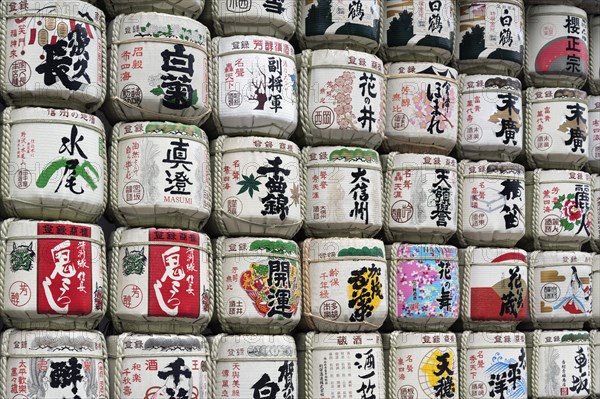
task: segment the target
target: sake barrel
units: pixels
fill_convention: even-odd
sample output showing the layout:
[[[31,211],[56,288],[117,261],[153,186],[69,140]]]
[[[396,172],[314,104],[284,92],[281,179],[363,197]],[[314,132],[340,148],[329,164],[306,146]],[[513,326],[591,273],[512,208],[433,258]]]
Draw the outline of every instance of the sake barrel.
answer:
[[[259,335],[230,335],[223,334],[215,336],[210,342],[212,366],[214,370],[215,385],[207,398],[224,399],[232,397],[251,398],[254,394],[263,395],[279,395],[283,398],[298,398],[298,387],[302,385],[298,377],[298,365],[296,345],[292,337],[284,335],[273,336]]]
[[[112,234],[110,258],[111,276],[110,311],[114,326],[119,331],[146,333],[201,333],[208,324],[212,316],[214,296],[212,282],[212,258],[210,240],[205,234],[185,230],[145,228],[119,228]]]
[[[108,27],[109,37],[109,96],[103,109],[112,122],[149,120],[168,121],[197,125],[206,120],[211,112],[208,95],[208,44],[210,37],[208,30],[203,24],[186,17],[150,12],[141,12],[132,14],[123,14],[116,17]]]
[[[600,15],[590,15],[589,17],[589,66],[588,87],[590,92],[595,95],[600,94],[600,19]],[[595,8],[594,12],[590,12],[590,14],[600,14],[600,3],[594,0],[586,0],[582,6],[583,7],[587,5]]]
[[[383,139],[385,127],[385,92],[386,86],[382,60],[373,55],[351,50],[319,50],[313,51],[305,50],[299,58],[299,117],[300,127],[297,133],[299,142],[309,145],[348,145],[372,148],[378,148]]]
[[[183,15],[193,19],[197,19],[203,10],[205,2],[204,0],[161,0],[157,1],[135,0],[104,0],[105,8],[110,17],[115,17],[121,14],[130,14],[140,12],[157,12],[176,15]]]
[[[27,329],[92,329],[98,324],[105,314],[107,303],[107,286],[108,282],[103,233],[100,226],[60,221],[55,222],[9,219],[0,223],[0,253],[4,254],[0,262],[0,293],[0,315],[6,326]]]
[[[212,195],[210,162],[208,141],[204,132],[196,126],[165,122],[133,122],[119,123],[113,127],[111,147],[111,183],[109,205],[110,213],[119,224],[131,226],[180,228],[196,230],[204,224],[211,213]]]
[[[596,216],[592,222],[590,244],[592,251],[600,254],[600,221]],[[599,208],[600,202],[600,175],[596,174],[591,175],[592,183],[592,209],[595,215],[597,213]]]
[[[386,361],[388,377],[387,390],[387,399],[418,398],[449,398],[458,397],[459,389],[459,359],[457,355],[457,348],[456,337],[454,333],[421,333],[396,331],[390,334],[382,334],[384,348],[389,348],[389,356]]]
[[[592,171],[596,173],[600,172],[600,96],[588,96],[588,120],[587,124],[588,140],[588,165]]]
[[[103,335],[96,331],[29,331],[10,329],[1,334],[2,352],[0,356],[0,380],[3,386],[2,398],[18,399],[34,395],[46,398],[90,398],[105,399],[109,398],[106,344]]]
[[[1,138],[3,150],[0,156],[0,175],[3,183],[0,187],[1,208],[6,216],[14,217],[56,220],[64,219],[80,222],[95,222],[105,210],[107,199],[107,178],[105,132],[102,122],[95,116],[68,109],[20,108],[9,107],[5,109],[2,115],[2,129]]]
[[[286,334],[291,332],[300,321],[301,311],[301,282],[302,278],[299,249],[295,242],[276,238],[253,238],[249,237],[231,238],[220,237],[215,244],[215,285],[218,320],[223,330],[230,333]]]
[[[588,161],[588,146],[586,142],[588,135],[588,101],[586,93],[580,90],[564,88],[528,88],[525,95],[525,103],[526,111],[524,145],[525,143],[525,155],[530,168],[542,168],[579,169]]]
[[[582,329],[584,324],[592,318],[592,254],[588,253],[571,251],[535,251],[529,254],[529,280],[531,285],[529,317],[535,328],[549,329],[553,328]]]
[[[373,239],[347,238],[326,238],[322,239],[307,239],[302,243],[303,297],[303,324],[312,331],[335,332],[376,331],[386,319],[388,307],[388,291],[387,278],[388,274],[383,242]]]
[[[460,72],[470,74],[485,73],[515,76],[520,72],[523,63],[525,42],[524,23],[524,5],[522,0],[485,0],[481,1],[461,0],[459,4],[459,33],[457,37],[457,50],[456,61]]]
[[[462,161],[459,165],[459,206],[457,236],[462,246],[473,245],[487,245],[507,247],[513,247],[525,234],[525,201],[526,197],[525,186],[525,172],[524,167],[516,163],[479,161],[480,162]]]
[[[330,0],[310,0],[298,3],[298,18],[296,36],[302,49],[347,49],[347,48],[374,53],[378,50],[383,32],[384,5],[382,0],[368,0],[358,3],[345,0],[336,3]]]
[[[356,237],[371,237],[380,231],[382,224],[382,169],[378,153],[371,149],[339,146],[335,147],[306,147],[302,154],[306,164],[307,183],[306,202],[307,209],[304,230],[307,235],[313,237],[341,236]]]
[[[440,64],[426,63],[409,63],[401,62],[386,65],[386,73],[388,85],[387,92],[384,149],[406,153],[428,153],[445,155],[449,154],[456,144],[459,115],[459,91],[457,81],[458,74],[455,69]]]
[[[291,239],[301,228],[305,212],[305,171],[298,146],[291,141],[259,137],[231,137],[222,136],[211,142],[212,165],[214,172],[214,196],[213,211],[207,227],[211,233],[228,236],[274,236]]]
[[[389,303],[389,318],[396,330],[411,331],[446,331],[458,319],[459,311],[459,298],[460,294],[458,258],[457,249],[452,246],[428,244],[407,244],[395,243],[392,247],[389,258],[390,270],[389,286],[390,292]]]
[[[454,40],[456,33],[456,7],[454,2],[450,0],[437,0],[433,1],[417,0],[406,1],[393,0],[385,2],[385,15],[382,42],[380,52],[385,61],[425,61],[446,64],[451,60],[454,48]]]
[[[127,333],[108,337],[107,343],[110,390],[112,398],[123,398],[127,397],[145,399],[165,397],[176,394],[183,398],[208,399],[211,369],[208,344],[204,336],[192,335],[152,335]]]
[[[348,399],[361,399],[367,395],[371,399],[384,399],[386,394],[385,367],[381,335],[377,333],[322,333],[310,332],[306,334],[298,334],[295,339],[298,348],[300,381],[305,382],[300,384],[300,398],[321,399],[335,398],[339,395]]]
[[[594,254],[592,261],[592,281],[591,285],[596,287],[600,286],[600,255]],[[592,305],[592,317],[590,323],[593,328],[597,328],[600,327],[600,305]],[[593,289],[592,292],[592,304],[596,304],[600,303],[600,290]],[[600,358],[597,359],[600,360]]]
[[[382,163],[384,170],[384,205],[383,230],[386,240],[392,242],[424,243],[443,244],[456,232],[458,203],[457,192],[457,174],[456,159],[439,155],[417,154],[406,154],[392,153],[382,158]]]
[[[102,11],[90,4],[74,0],[19,1],[15,0],[6,0],[0,7],[0,28],[3,32],[0,48],[0,95],[7,105],[22,106],[39,106],[61,108],[70,108],[85,112],[92,112],[98,109],[105,99],[106,93],[105,75],[107,66],[106,57],[106,28],[105,17]]]
[[[241,0],[207,0],[205,8],[211,7],[205,14],[209,13],[217,36],[246,35],[253,35],[270,36],[287,40],[295,33],[297,19],[297,2],[293,0],[272,0],[261,2],[256,2]]]
[[[587,173],[578,171],[558,170],[545,170],[537,169],[531,172],[526,172],[526,197],[527,201],[525,238],[530,241],[529,246],[535,249],[550,250],[579,250],[582,244],[589,241],[594,217],[591,202],[591,176]]]
[[[521,153],[523,138],[523,113],[521,89],[521,82],[517,79],[506,76],[492,75],[462,75],[460,81],[461,93],[459,105],[459,119],[457,143],[457,150],[460,158],[474,160],[505,161],[512,161]]]
[[[528,310],[528,275],[527,254],[524,250],[499,248],[477,248],[472,246],[460,251],[461,279],[461,310],[460,315],[464,329],[483,331],[514,331],[519,323],[526,318]]]
[[[591,389],[592,398],[596,398],[600,397],[600,364],[598,363],[600,360],[600,332],[597,330],[590,331],[591,355],[590,363],[592,372],[591,382],[592,390]]]
[[[533,397],[542,399],[559,398],[588,398],[591,390],[591,380],[590,355],[591,350],[588,331],[547,331],[537,330],[527,334],[527,342],[530,366],[530,393]]]
[[[298,121],[296,82],[296,65],[293,47],[286,41],[272,37],[256,36],[215,37],[212,42],[211,87],[210,99],[213,110],[213,115],[208,126],[218,135],[243,136],[257,135],[287,139],[295,131]]]
[[[458,342],[460,361],[459,367],[460,397],[465,399],[509,397],[516,399],[526,399],[528,395],[528,364],[526,352],[526,339],[523,333],[500,332],[496,333],[490,332],[478,332],[466,331],[458,335]],[[506,380],[510,372],[510,381]]]
[[[524,79],[528,86],[572,87],[579,88],[584,84],[588,76],[589,59],[588,38],[588,20],[585,11],[575,7],[564,5],[538,5],[528,8],[527,17],[526,43],[524,73]]]

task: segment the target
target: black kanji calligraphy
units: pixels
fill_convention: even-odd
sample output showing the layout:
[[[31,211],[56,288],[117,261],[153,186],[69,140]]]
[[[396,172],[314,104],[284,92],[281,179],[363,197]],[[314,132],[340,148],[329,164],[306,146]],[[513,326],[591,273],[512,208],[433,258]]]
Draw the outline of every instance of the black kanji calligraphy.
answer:
[[[83,366],[76,357],[72,357],[67,360],[69,361],[59,362],[51,362],[50,367],[51,371],[49,376],[50,382],[50,387],[55,388],[66,388],[72,386],[71,391],[74,394],[73,399],[82,399],[78,394],[78,389],[77,384],[83,380],[82,370]]]
[[[366,178],[367,170],[359,167],[357,170],[351,173],[352,178],[351,185],[354,185],[350,192],[351,195],[354,202],[354,207],[350,212],[350,217],[359,218],[367,224],[369,223],[369,195],[368,191],[369,187],[370,179]]]
[[[290,170],[281,167],[283,160],[278,156],[271,160],[267,160],[269,166],[262,166],[257,169],[257,174],[264,176],[268,176],[268,181],[264,184],[269,193],[261,199],[264,208],[261,212],[262,215],[279,215],[280,220],[284,221],[289,213],[289,199],[286,194],[287,184],[285,177],[290,176]]]

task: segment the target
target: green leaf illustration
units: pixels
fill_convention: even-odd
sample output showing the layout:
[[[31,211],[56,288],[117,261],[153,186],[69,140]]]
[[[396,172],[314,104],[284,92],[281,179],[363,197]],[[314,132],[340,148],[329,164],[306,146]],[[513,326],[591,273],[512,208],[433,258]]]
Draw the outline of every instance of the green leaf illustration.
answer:
[[[575,198],[575,194],[571,193],[569,194],[568,194],[566,198],[569,199],[573,199]]]
[[[159,86],[158,86],[149,91],[153,94],[157,96],[160,96],[165,94],[163,89]]]
[[[242,186],[238,193],[238,195],[243,193],[247,191],[252,199],[254,191],[259,192],[259,187],[261,183],[258,179],[258,175],[256,178],[252,173],[250,176],[242,175],[243,180],[237,183],[237,184]]]
[[[567,231],[571,231],[574,229],[575,225],[567,220],[568,219],[561,218],[560,221],[561,226]]]
[[[192,99],[191,104],[194,105],[198,102],[198,93],[196,89],[192,91]]]

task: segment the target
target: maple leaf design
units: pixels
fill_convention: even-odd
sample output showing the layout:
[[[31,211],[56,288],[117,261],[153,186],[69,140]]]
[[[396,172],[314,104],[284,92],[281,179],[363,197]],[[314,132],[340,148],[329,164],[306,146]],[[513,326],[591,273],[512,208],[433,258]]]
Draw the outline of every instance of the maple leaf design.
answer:
[[[252,199],[254,191],[259,192],[259,187],[262,183],[258,180],[259,176],[255,177],[252,173],[250,176],[242,175],[243,180],[237,183],[237,184],[242,186],[238,193],[238,195],[243,193],[247,191]]]
[[[300,200],[300,187],[295,182],[292,187],[291,192],[292,193],[290,197],[292,199],[293,205],[298,205]]]

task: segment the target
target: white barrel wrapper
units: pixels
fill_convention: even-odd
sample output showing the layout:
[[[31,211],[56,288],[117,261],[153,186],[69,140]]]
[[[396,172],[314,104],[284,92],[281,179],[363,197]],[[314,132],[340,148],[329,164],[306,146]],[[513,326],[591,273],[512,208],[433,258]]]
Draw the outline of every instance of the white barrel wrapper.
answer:
[[[385,365],[383,353],[382,339],[379,333],[320,333],[310,332],[306,334],[299,334],[295,337],[298,349],[300,380],[305,382],[300,386],[300,398],[311,399],[324,399],[335,398],[360,399],[367,397],[371,399],[385,399],[386,390],[385,377]]]
[[[523,62],[525,39],[524,27],[525,23],[524,14],[524,5],[522,0],[485,0],[481,1],[461,0],[459,4],[459,26],[457,38],[456,61],[460,72],[469,74],[482,73],[499,74],[511,76],[516,76],[521,69]]]
[[[21,108],[5,108],[2,117],[2,126],[1,139],[4,150],[0,155],[0,178],[6,183],[0,186],[1,207],[6,215],[13,217],[57,220],[64,219],[79,222],[95,222],[105,210],[107,199],[107,171],[105,135],[103,123],[95,116],[68,109]]]
[[[529,317],[535,328],[542,328],[546,329],[557,328],[574,329],[583,328],[585,322],[590,321],[594,307],[592,299],[592,254],[581,252],[535,251],[529,254],[529,281],[531,285]]]
[[[460,157],[473,160],[504,161],[512,161],[520,154],[523,144],[523,113],[521,83],[518,79],[499,75],[463,75],[460,80],[461,88],[457,150]]]
[[[456,144],[459,116],[459,102],[458,73],[455,69],[440,64],[428,63],[414,63],[401,62],[397,63],[386,64],[387,92],[384,148],[394,151],[406,153],[428,153],[448,155]]]
[[[456,232],[457,226],[458,193],[457,186],[457,174],[456,159],[438,155],[392,153],[382,157],[382,163],[384,170],[384,180],[383,231],[387,241],[394,242],[426,243],[443,244]]]
[[[519,332],[514,333],[506,332],[476,332],[466,331],[458,335],[458,342],[460,361],[459,367],[460,395],[461,399],[497,398],[502,396],[506,398],[523,399],[528,398],[528,361],[526,351],[526,339],[524,334]],[[510,381],[508,381],[508,374],[510,374]]]
[[[584,331],[547,331],[537,330],[527,334],[527,345],[530,368],[530,377],[529,390],[531,397],[542,399],[569,398],[583,399],[588,397],[591,392],[591,385],[594,378],[591,373],[590,358],[591,350],[589,333]]]
[[[112,121],[166,120],[197,125],[207,119],[210,113],[208,93],[208,67],[210,34],[204,25],[189,18],[150,12],[143,12],[132,14],[121,14],[109,24],[109,97],[103,109]]]
[[[295,33],[297,19],[297,0],[289,0],[249,1],[242,0],[207,0],[201,20],[210,20],[214,27],[217,36],[250,35],[271,36],[287,40]]]
[[[304,229],[307,235],[313,237],[342,236],[371,237],[380,231],[382,224],[382,169],[379,155],[375,150],[353,147],[308,147],[303,150],[303,157],[307,166],[306,215]]]
[[[382,55],[386,61],[426,61],[446,64],[451,60],[454,47],[454,40],[456,33],[456,6],[453,0],[443,0],[432,2],[425,0],[413,0],[407,1],[397,0],[385,1],[385,16],[381,50]],[[407,30],[407,20],[411,20],[411,27]]]
[[[592,287],[600,287],[600,254],[594,254],[592,261]],[[600,328],[600,305],[592,305],[592,317],[590,323],[593,328]],[[592,304],[600,304],[600,289],[592,289]],[[600,361],[600,358],[597,359]]]
[[[111,155],[111,167],[110,212],[121,225],[152,227],[171,227],[198,230],[205,223],[211,212],[212,194],[210,162],[208,141],[204,132],[199,127],[168,122],[128,122],[115,125],[112,132]]]
[[[592,202],[591,176],[586,172],[563,170],[545,170],[537,169],[532,172],[526,172],[526,238],[534,249],[551,250],[579,250],[582,244],[588,242],[590,238],[594,218]]]
[[[458,398],[459,392],[459,360],[455,333],[421,333],[396,331],[390,334],[382,334],[387,376],[387,399],[420,398],[428,399],[443,398]]]
[[[211,81],[211,90],[210,94],[213,116],[214,130],[218,135],[243,136],[257,135],[287,139],[295,131],[298,121],[297,98],[296,63],[293,47],[286,41],[272,37],[256,36],[215,37],[212,42]]]
[[[213,366],[216,386],[213,387],[213,391],[209,398],[214,399],[225,399],[233,397],[246,398],[252,398],[255,393],[272,395],[276,390],[282,398],[299,398],[298,391],[303,383],[299,376],[299,367],[297,358],[296,345],[292,337],[285,335],[270,336],[264,335],[230,335],[222,334],[208,339],[211,346],[211,358]]]
[[[34,396],[42,398],[64,398],[107,399],[112,398],[109,394],[109,382],[107,366],[107,352],[104,335],[95,331],[27,331],[10,329],[1,334],[2,348],[0,360],[0,380],[4,389],[0,395],[6,399],[19,399]]]
[[[514,331],[519,323],[525,319],[528,312],[529,291],[528,276],[527,253],[521,249],[485,248],[470,247],[459,251],[461,263],[460,275],[461,279],[461,318],[464,329],[472,329],[480,331]]]
[[[371,54],[350,50],[333,50],[305,50],[299,58],[299,117],[300,127],[297,133],[299,139],[309,145],[348,145],[375,148],[379,147],[384,137],[385,121],[385,95],[386,87],[383,63],[379,58]]]
[[[123,334],[107,337],[108,364],[109,370],[111,398],[119,399],[126,398],[147,399],[169,397],[174,392],[182,398],[209,399],[209,377],[211,373],[208,342],[203,336],[181,335],[157,335]]]
[[[228,333],[248,333],[283,334],[290,333],[299,322],[302,310],[302,278],[299,249],[296,242],[274,238],[252,238],[248,237],[232,238],[219,237],[215,245],[215,275],[216,311],[221,327]]]
[[[376,331],[386,319],[388,308],[388,273],[383,242],[375,239],[343,238],[326,238],[324,239],[307,239],[302,243],[303,295],[303,322],[311,330],[332,332],[337,331]]]
[[[580,169],[588,160],[588,118],[588,98],[584,91],[574,89],[556,88],[528,88],[525,93],[525,155],[530,168],[541,168]]]
[[[157,12],[176,15],[183,15],[194,19],[198,18],[204,7],[205,0],[160,0],[156,1],[136,0],[104,0],[104,4],[107,12],[111,17],[115,17],[120,14],[128,14],[140,12]]]
[[[0,315],[7,326],[28,329],[93,329],[105,315],[108,294],[107,289],[108,282],[103,231],[100,226],[59,221],[54,222],[8,219],[0,224],[0,253],[5,254],[4,258],[0,259],[0,292],[4,292],[0,299]]]
[[[104,13],[99,9],[87,3],[74,0],[21,1],[17,0],[5,0],[0,6],[0,29],[3,33],[0,43],[0,57],[4,58],[0,64],[0,94],[7,105],[24,106],[39,106],[76,109],[85,112],[92,112],[98,109],[104,101],[106,94],[106,26]]]
[[[600,96],[588,96],[588,118],[587,122],[588,144],[588,165],[592,171],[596,173],[600,172]],[[600,32],[598,32],[598,33],[600,37]]]
[[[394,243],[388,256],[390,272],[389,283],[390,294],[389,303],[389,317],[395,329],[399,330],[420,331],[445,331],[458,319],[459,309],[459,273],[457,248],[451,246],[428,244],[408,244]]]
[[[291,239],[299,230],[303,222],[305,210],[305,170],[298,146],[291,141],[258,137],[231,137],[222,136],[211,142],[212,163],[214,178],[214,198],[213,211],[208,226],[212,233],[216,232],[220,235],[231,236],[251,235],[256,236],[275,236]]]
[[[527,23],[524,74],[524,79],[528,86],[533,87],[556,86],[581,88],[588,77],[589,58],[588,45],[588,19],[585,11],[578,8],[562,4],[560,5],[537,5],[528,8],[526,19]]]
[[[384,5],[382,0],[366,0],[360,3],[354,3],[350,0],[342,0],[335,2],[328,0],[307,0],[298,2],[298,19],[296,36],[302,49],[352,49],[374,53],[378,50],[383,32]]]
[[[474,245],[486,245],[508,247],[513,247],[525,234],[526,209],[525,174],[524,167],[516,163],[479,161],[480,162],[461,161],[459,165],[459,216],[457,234],[461,246]]]
[[[212,316],[214,297],[212,286],[212,264],[211,247],[209,239],[205,234],[192,231],[160,229],[118,228],[112,236],[110,257],[111,265],[111,289],[110,311],[115,328],[119,331],[128,331],[144,333],[190,333],[199,334],[206,326]]]

